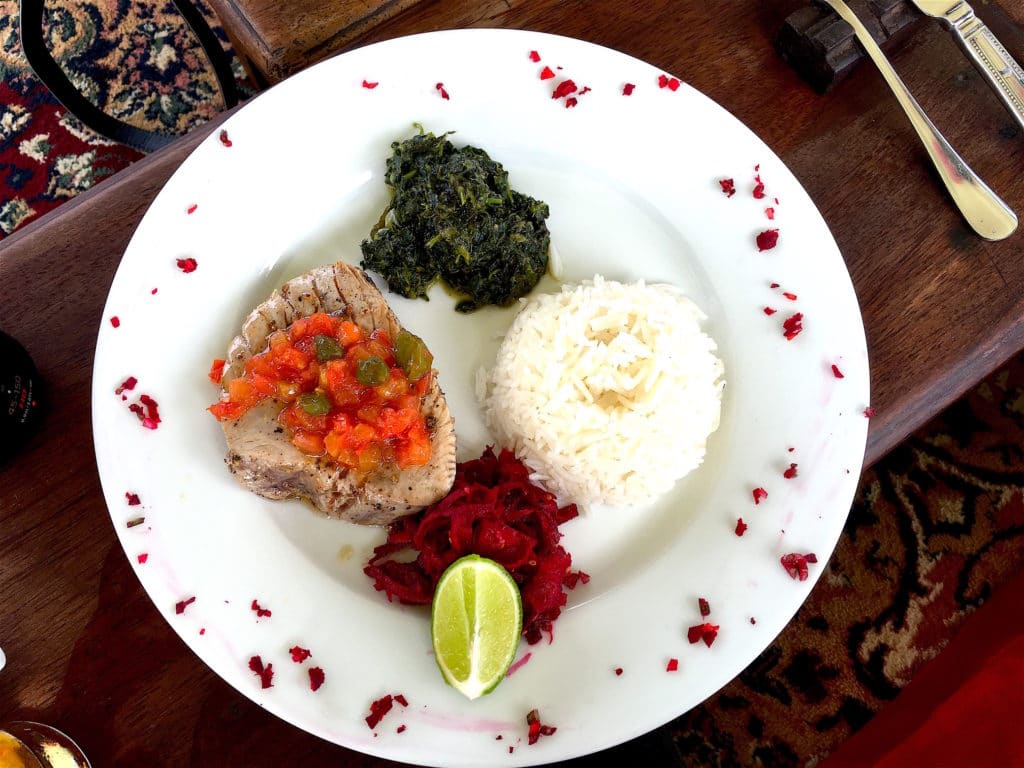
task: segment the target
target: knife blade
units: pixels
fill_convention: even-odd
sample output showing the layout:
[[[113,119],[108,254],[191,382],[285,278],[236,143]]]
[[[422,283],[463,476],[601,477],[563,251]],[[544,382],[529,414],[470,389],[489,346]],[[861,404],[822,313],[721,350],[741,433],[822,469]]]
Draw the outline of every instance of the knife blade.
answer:
[[[1024,71],[990,30],[975,14],[969,3],[964,0],[910,0],[921,12],[939,20],[950,29],[954,37],[1021,127],[1024,131]]]

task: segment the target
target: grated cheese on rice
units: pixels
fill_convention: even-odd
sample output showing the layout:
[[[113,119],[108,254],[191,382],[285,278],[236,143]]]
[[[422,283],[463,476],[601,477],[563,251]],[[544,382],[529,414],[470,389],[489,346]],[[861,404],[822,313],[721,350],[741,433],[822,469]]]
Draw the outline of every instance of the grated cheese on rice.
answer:
[[[479,374],[476,387],[488,426],[499,444],[510,448],[551,491],[584,507],[597,503],[621,506],[640,504],[665,492],[678,480],[703,463],[707,438],[719,426],[723,365],[715,355],[716,343],[699,328],[706,315],[677,288],[669,285],[623,284],[598,277],[576,286],[564,286],[560,293],[535,296],[525,302],[500,347],[493,370]]]

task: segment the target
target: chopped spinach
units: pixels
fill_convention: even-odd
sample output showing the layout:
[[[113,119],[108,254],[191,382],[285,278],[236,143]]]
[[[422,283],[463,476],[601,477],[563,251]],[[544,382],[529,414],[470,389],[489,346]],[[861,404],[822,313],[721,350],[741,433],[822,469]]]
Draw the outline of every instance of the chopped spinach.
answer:
[[[368,239],[362,243],[362,267],[376,271],[386,279],[389,289],[409,298],[426,297],[427,288],[439,277],[464,298],[455,309],[466,313],[486,304],[508,305],[534,288],[547,269],[550,238],[545,221],[549,213],[547,204],[511,189],[506,171],[483,150],[469,145],[458,149],[445,137],[422,131],[406,141],[392,143],[393,154],[387,161],[385,178],[393,197]]]

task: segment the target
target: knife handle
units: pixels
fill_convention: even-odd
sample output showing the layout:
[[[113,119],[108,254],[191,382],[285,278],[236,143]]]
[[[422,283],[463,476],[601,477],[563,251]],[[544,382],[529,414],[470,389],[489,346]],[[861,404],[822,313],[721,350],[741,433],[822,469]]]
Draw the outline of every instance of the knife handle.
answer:
[[[950,9],[943,18],[969,57],[986,78],[1020,127],[1024,131],[1024,71],[984,23],[976,17],[973,10],[964,2]]]

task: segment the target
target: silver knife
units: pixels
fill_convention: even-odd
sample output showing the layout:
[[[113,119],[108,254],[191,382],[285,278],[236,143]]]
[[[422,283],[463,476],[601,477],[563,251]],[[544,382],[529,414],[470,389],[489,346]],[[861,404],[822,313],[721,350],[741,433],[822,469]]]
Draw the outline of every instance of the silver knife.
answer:
[[[975,65],[988,81],[1022,129],[1024,129],[1024,71],[982,21],[976,17],[970,5],[963,0],[910,0],[924,14],[938,19],[950,28],[958,42]]]

